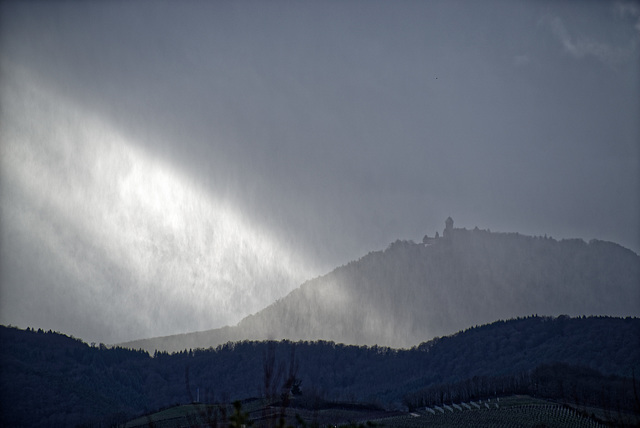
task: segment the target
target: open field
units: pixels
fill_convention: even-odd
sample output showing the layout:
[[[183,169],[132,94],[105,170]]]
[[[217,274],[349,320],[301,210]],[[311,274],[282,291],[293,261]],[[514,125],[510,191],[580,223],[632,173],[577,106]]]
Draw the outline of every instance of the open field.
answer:
[[[209,421],[213,421],[213,416],[218,406],[206,404],[191,404],[172,407],[152,414],[137,418],[124,424],[124,428],[148,427],[152,426],[157,428],[174,427],[189,427],[206,425]]]
[[[511,396],[497,399],[464,403],[452,403],[448,405],[423,408],[413,412],[392,412],[379,409],[342,403],[323,403],[315,409],[290,407],[284,410],[276,405],[270,405],[264,400],[251,400],[243,402],[242,410],[253,423],[254,427],[276,427],[281,415],[284,415],[288,426],[365,426],[372,425],[396,428],[431,427],[554,427],[585,428],[606,426],[593,419],[586,417],[574,410],[555,403],[526,396]],[[192,404],[173,407],[160,412],[133,420],[124,425],[125,428],[139,428],[151,426],[161,428],[177,428],[203,426],[227,426],[227,419],[234,413],[231,406],[223,407],[201,404]],[[632,426],[634,420],[627,420]]]
[[[515,396],[481,402],[474,402],[470,407],[457,405],[463,409],[459,411],[456,406],[425,409],[407,414],[373,422],[389,427],[474,427],[490,427],[494,428],[521,427],[571,427],[580,428],[605,426],[593,420],[585,417],[572,410],[550,402],[523,396]]]

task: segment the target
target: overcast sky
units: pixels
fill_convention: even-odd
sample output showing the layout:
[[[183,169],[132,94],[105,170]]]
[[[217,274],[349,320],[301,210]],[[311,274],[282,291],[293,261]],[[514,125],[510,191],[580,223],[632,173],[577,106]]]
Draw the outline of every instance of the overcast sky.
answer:
[[[232,325],[308,280],[399,239],[419,240],[443,229],[446,216],[453,216],[456,226],[563,238],[604,239],[640,252],[640,3],[599,1],[443,1],[1,2],[0,7],[0,323],[49,328],[91,341],[113,342]]]

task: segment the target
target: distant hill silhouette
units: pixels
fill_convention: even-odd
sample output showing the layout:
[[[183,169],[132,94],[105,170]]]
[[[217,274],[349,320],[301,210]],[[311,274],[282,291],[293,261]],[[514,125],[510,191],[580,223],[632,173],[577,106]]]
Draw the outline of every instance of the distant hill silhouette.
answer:
[[[579,239],[560,240],[544,237],[532,237],[514,233],[497,233],[477,229],[471,230],[454,228],[449,220],[441,238],[425,238],[423,243],[396,241],[383,251],[376,251],[318,278],[308,281],[285,297],[259,312],[244,319],[236,326],[200,332],[130,342],[122,345],[136,349],[176,351],[214,346],[229,341],[275,339],[306,340],[329,340],[341,343],[409,347],[437,336],[451,334],[466,327],[530,314],[640,316],[640,256],[614,243],[594,240],[587,243]]]

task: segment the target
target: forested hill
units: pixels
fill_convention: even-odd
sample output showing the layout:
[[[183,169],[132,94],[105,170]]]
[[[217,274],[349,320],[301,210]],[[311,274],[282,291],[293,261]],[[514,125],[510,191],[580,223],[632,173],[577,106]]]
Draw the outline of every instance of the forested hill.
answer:
[[[175,354],[157,353],[154,358],[143,352],[120,348],[92,347],[78,340],[57,333],[0,327],[0,426],[73,426],[100,421],[104,427],[167,406],[193,402],[199,387],[201,402],[215,402],[269,395],[280,395],[288,377],[293,376],[301,387],[300,401],[320,397],[329,400],[376,402],[385,406],[420,405],[445,390],[450,397],[480,397],[490,387],[492,396],[498,392],[509,394],[528,388],[527,383],[537,385],[540,394],[543,390],[542,379],[531,378],[542,372],[548,384],[569,394],[585,393],[585,399],[599,400],[603,391],[619,405],[632,409],[634,405],[632,375],[640,371],[640,318],[571,318],[562,316],[557,318],[533,317],[503,321],[468,329],[452,336],[435,339],[408,350],[340,345],[332,342],[247,342],[231,343],[207,350],[190,350]],[[572,366],[572,370],[537,369],[549,364]]]
[[[241,321],[238,326],[196,333],[145,340],[124,344],[129,347],[175,351],[181,349],[213,346],[231,340],[255,339],[328,340],[344,343],[409,347],[437,336],[449,334],[471,326],[530,314],[640,316],[640,256],[614,243],[594,240],[588,243],[578,239],[564,240],[525,236],[515,233],[495,233],[476,229],[472,230],[451,228],[438,239],[425,239],[426,244],[398,240],[383,251],[373,252],[326,275],[308,282],[265,309]]]

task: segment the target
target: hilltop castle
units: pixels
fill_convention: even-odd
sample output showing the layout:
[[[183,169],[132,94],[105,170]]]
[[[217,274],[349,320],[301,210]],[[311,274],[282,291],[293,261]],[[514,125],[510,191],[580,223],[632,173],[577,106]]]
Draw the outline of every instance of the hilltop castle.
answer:
[[[450,240],[452,239],[453,226],[454,222],[450,215],[445,221],[445,228],[443,231],[443,239]],[[428,237],[428,235],[425,235],[422,241],[424,245],[431,245],[435,243],[440,237],[437,231],[434,238]]]

